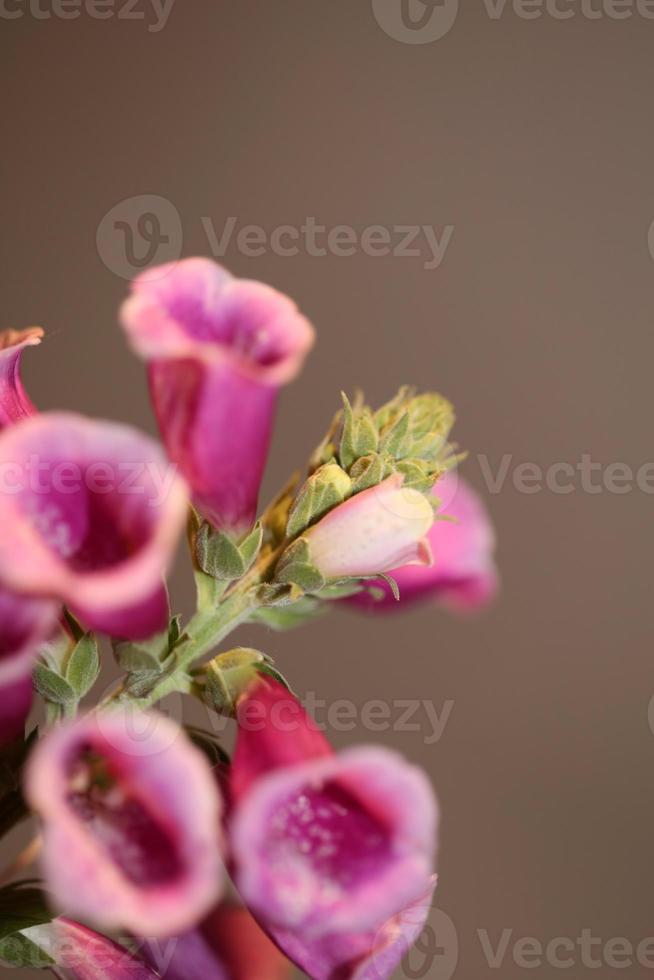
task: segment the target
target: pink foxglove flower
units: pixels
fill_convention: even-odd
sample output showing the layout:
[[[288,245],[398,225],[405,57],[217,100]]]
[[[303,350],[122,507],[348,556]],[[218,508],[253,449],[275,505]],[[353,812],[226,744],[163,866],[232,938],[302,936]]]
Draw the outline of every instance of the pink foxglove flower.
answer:
[[[27,599],[0,588],[0,744],[20,734],[31,706],[33,690],[31,676],[33,663],[38,646],[47,639],[54,628],[58,609],[57,605],[49,600]]]
[[[48,887],[65,914],[89,918],[103,928],[124,927],[135,933],[151,937],[171,935],[192,928],[217,900],[222,884],[221,844],[219,835],[220,797],[207,761],[176,725],[158,714],[116,710],[80,718],[51,731],[35,748],[27,769],[26,796],[43,821],[44,867]]]
[[[44,333],[40,327],[33,327],[22,331],[8,330],[0,332],[0,428],[14,423],[32,414],[36,411],[23,386],[20,374],[20,364],[24,348],[40,344]]]
[[[63,413],[35,415],[0,433],[0,526],[0,582],[13,590],[35,596],[53,596],[65,602],[86,627],[104,631],[119,637],[142,638],[161,630],[167,622],[167,599],[162,579],[186,519],[186,489],[156,443],[130,428]]]
[[[132,294],[122,307],[121,320],[134,350],[148,362],[152,398],[161,431],[170,456],[190,484],[198,508],[216,527],[237,532],[251,526],[255,518],[259,488],[268,450],[278,390],[296,376],[314,339],[313,329],[289,298],[261,283],[235,278],[210,259],[194,258],[159,268],[154,278],[150,269],[134,281]]]
[[[454,609],[474,611],[488,605],[498,592],[498,574],[494,559],[495,535],[488,513],[480,497],[455,473],[447,473],[435,484],[434,495],[443,501],[440,511],[454,520],[436,520],[428,535],[435,562],[429,567],[406,565],[391,570],[391,574],[399,586],[401,601],[396,603],[388,586],[383,580],[374,583],[376,596],[366,590],[346,600],[349,604],[373,610],[379,608],[395,610],[410,602],[428,599],[436,600]],[[377,598],[380,588],[384,595]]]
[[[49,732],[33,752],[27,771],[26,796],[43,821],[43,858],[48,887],[65,914],[85,917],[108,929],[122,926],[145,936],[167,936],[193,927],[215,902],[221,890],[222,866],[219,826],[221,802],[209,764],[175,724],[155,712],[142,713],[120,709],[80,718]]]
[[[390,919],[401,924],[401,915],[432,888],[437,812],[433,791],[424,775],[392,751],[368,746],[334,754],[298,704],[281,685],[268,680],[253,687],[239,704],[239,735],[232,767],[233,812],[228,826],[236,884],[244,900],[281,948],[315,980],[355,976],[354,968],[371,955]],[[257,723],[248,724],[251,706],[258,704]],[[392,965],[379,978],[390,976]]]
[[[56,967],[66,971],[66,976],[74,980],[156,980],[160,976],[122,946],[74,921],[61,917],[48,924],[24,929],[25,936],[53,960]]]
[[[427,536],[434,519],[433,509],[428,499],[417,490],[403,488],[403,476],[395,474],[380,484],[357,494],[333,509],[303,536],[309,547],[309,560],[327,579],[373,575],[386,572],[404,564],[430,565],[432,559]]]

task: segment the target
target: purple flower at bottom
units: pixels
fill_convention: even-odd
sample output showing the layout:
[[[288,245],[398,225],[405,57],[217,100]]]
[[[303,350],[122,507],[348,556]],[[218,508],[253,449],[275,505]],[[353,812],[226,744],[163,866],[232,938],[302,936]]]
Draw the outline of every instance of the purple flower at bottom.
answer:
[[[58,610],[57,604],[47,600],[27,599],[0,588],[0,743],[20,735],[31,706],[33,689],[31,677],[32,667],[38,646],[48,638],[54,628]]]
[[[168,452],[192,488],[194,499],[201,513],[218,528],[237,532],[249,528],[254,522],[260,484],[268,450],[279,388],[295,378],[314,339],[313,329],[289,298],[262,283],[235,278],[217,263],[203,258],[193,258],[145,272],[133,283],[132,294],[122,307],[121,320],[134,350],[148,362],[152,401]]]
[[[219,827],[221,800],[207,761],[176,725],[155,712],[139,713],[116,710],[77,719],[49,732],[34,751],[27,766],[26,797],[43,821],[43,866],[51,894],[66,914],[88,918],[108,930],[121,926],[148,937],[170,936],[194,927],[220,896],[223,873]]]
[[[425,775],[392,751],[368,746],[326,756],[323,737],[315,732],[315,753],[306,734],[311,725],[298,703],[279,683],[265,681],[251,689],[239,707],[239,715],[256,702],[266,720],[258,732],[240,722],[239,739],[232,767],[233,810],[229,822],[229,838],[236,883],[245,902],[284,952],[316,980],[350,977],[380,944],[388,946],[390,940],[380,938],[390,921],[401,924],[403,915],[432,888],[437,816],[434,794]],[[292,756],[298,732],[306,753],[303,761]],[[256,749],[258,739],[269,771],[263,774],[258,767]]]
[[[75,414],[38,414],[0,432],[0,468],[4,476],[0,488],[0,582],[18,592],[34,596],[53,596],[66,603],[86,627],[130,639],[147,637],[164,628],[169,611],[162,577],[171,559],[187,515],[186,489],[156,442],[128,427],[89,420]]]
[[[39,345],[45,332],[39,327],[32,327],[21,331],[7,330],[0,332],[0,428],[10,425],[36,412],[36,410],[23,386],[20,375],[20,366],[22,354],[26,347]]]
[[[429,542],[434,560],[432,566],[405,565],[388,572],[399,586],[401,602],[396,602],[387,583],[382,580],[375,581],[373,594],[368,588],[344,601],[349,605],[369,610],[395,611],[406,607],[407,603],[431,599],[456,610],[475,611],[489,604],[496,596],[499,585],[499,577],[493,555],[495,544],[495,533],[488,513],[480,497],[455,473],[447,473],[439,479],[434,488],[434,496],[441,500],[440,512],[453,520],[436,520],[428,534]]]

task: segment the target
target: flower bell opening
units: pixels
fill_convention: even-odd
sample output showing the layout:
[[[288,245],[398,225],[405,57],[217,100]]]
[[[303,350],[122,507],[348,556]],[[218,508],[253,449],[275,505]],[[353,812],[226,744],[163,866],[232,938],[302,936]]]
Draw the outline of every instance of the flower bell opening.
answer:
[[[140,800],[136,788],[123,781],[111,762],[88,743],[80,747],[70,762],[67,800],[71,809],[98,841],[127,879],[135,885],[147,887],[164,885],[175,881],[185,870],[173,835],[168,831],[162,818],[151,809],[146,802]]]

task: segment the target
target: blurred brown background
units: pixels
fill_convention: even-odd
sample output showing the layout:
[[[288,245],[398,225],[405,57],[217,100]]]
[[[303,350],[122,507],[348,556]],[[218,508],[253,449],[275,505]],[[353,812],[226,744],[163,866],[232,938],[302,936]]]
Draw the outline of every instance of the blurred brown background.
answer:
[[[289,636],[247,630],[243,638],[274,655],[297,689],[327,700],[420,699],[455,703],[439,741],[422,710],[417,731],[331,731],[337,745],[377,739],[428,767],[443,808],[438,907],[452,919],[459,940],[457,978],[561,976],[554,956],[574,958],[567,975],[615,976],[612,954],[594,944],[595,969],[561,947],[530,972],[513,961],[513,944],[522,937],[578,939],[585,927],[604,942],[623,936],[635,944],[653,933],[654,740],[647,717],[652,693],[651,492],[585,491],[578,475],[570,494],[518,492],[512,478],[519,463],[623,462],[635,470],[654,456],[651,434],[654,268],[647,237],[654,215],[652,96],[654,21],[643,16],[649,5],[582,0],[541,8],[466,2],[446,35],[431,41],[400,20],[400,0],[282,0],[176,0],[164,26],[148,0],[139,0],[129,20],[120,2],[103,21],[82,7],[76,19],[62,19],[47,0],[7,0],[2,11],[2,326],[45,325],[49,339],[23,360],[30,392],[42,409],[66,407],[154,429],[141,366],[128,352],[115,320],[130,264],[125,235],[101,219],[124,199],[158,194],[155,224],[136,226],[140,201],[117,209],[134,226],[136,255],[212,254],[208,226],[219,237],[229,216],[238,224],[223,261],[236,273],[270,282],[295,297],[319,329],[319,342],[300,380],[284,393],[265,489],[269,495],[319,438],[344,389],[361,384],[377,403],[406,381],[445,392],[458,406],[456,437],[472,453],[462,472],[486,497],[499,534],[502,600],[484,616],[465,622],[432,607],[375,621],[341,612]],[[300,227],[310,215],[328,228],[418,225],[453,229],[442,263],[435,269],[424,237],[414,243],[421,256],[318,255],[243,254],[234,237],[244,225]],[[447,954],[400,974],[448,980],[454,965],[452,941],[443,936]],[[490,493],[477,455],[486,454],[492,472],[511,454],[502,491]],[[489,965],[479,929],[496,948],[505,929],[513,930],[501,967]],[[408,13],[427,18],[454,15],[452,0],[432,9],[412,0]],[[177,579],[177,605],[188,610],[191,590],[181,573]],[[633,956],[624,976],[654,975]]]

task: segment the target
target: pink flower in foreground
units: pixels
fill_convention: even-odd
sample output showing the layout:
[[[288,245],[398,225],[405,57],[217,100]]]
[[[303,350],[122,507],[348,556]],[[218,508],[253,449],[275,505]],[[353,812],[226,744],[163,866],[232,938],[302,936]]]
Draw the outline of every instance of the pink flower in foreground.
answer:
[[[0,581],[12,590],[36,596],[53,596],[65,602],[85,626],[121,637],[138,638],[154,634],[166,625],[168,613],[163,577],[186,519],[186,489],[156,443],[131,428],[62,413],[36,415],[0,432],[0,526]]]
[[[316,980],[354,977],[373,953],[391,920],[402,933],[402,915],[432,889],[437,811],[433,792],[424,775],[390,750],[366,747],[334,754],[298,704],[280,684],[267,681],[254,686],[239,704],[239,732],[231,779],[233,810],[228,828],[236,883],[244,900],[285,953]],[[407,948],[398,942],[396,959],[389,955],[380,978],[389,976]]]
[[[309,561],[327,578],[354,577],[386,572],[400,564],[429,565],[432,559],[427,537],[434,520],[433,508],[425,496],[416,490],[403,488],[403,477],[397,473],[376,486],[357,494],[336,507],[302,536],[309,546]]]
[[[0,588],[0,744],[20,734],[31,706],[33,690],[31,676],[33,663],[38,646],[47,639],[54,628],[58,609],[57,604],[48,600],[26,599]]]
[[[36,748],[27,767],[26,797],[43,821],[43,862],[48,886],[57,903],[67,914],[86,917],[106,928],[124,927],[135,933],[151,937],[170,935],[193,927],[217,900],[222,881],[221,843],[219,833],[221,801],[208,763],[177,726],[158,714],[115,711],[81,718],[51,731]]]
[[[74,980],[157,980],[158,975],[122,946],[74,921],[64,918],[58,918],[48,924],[27,929],[24,934],[53,960],[56,966],[66,971],[66,975]]]
[[[20,375],[20,364],[23,351],[26,347],[39,345],[45,333],[40,327],[33,327],[21,331],[7,330],[0,333],[0,428],[14,423],[36,411],[23,386]]]
[[[455,520],[436,520],[427,536],[435,560],[429,568],[407,564],[389,571],[400,588],[401,603],[395,601],[387,584],[382,580],[374,583],[375,591],[383,590],[383,596],[380,600],[366,590],[346,600],[348,604],[368,609],[399,609],[408,602],[433,598],[452,608],[464,610],[473,610],[481,608],[493,600],[498,590],[498,574],[494,559],[495,535],[488,513],[481,499],[463,480],[453,473],[441,476],[434,489],[434,495],[444,501],[440,512]]]
[[[194,258],[159,268],[155,279],[150,269],[134,281],[131,297],[122,305],[121,320],[134,350],[148,362],[152,399],[162,434],[171,459],[178,465],[193,490],[195,502],[203,515],[219,528],[237,531],[250,527],[255,519],[259,487],[267,455],[278,389],[296,376],[314,339],[313,329],[289,298],[261,283],[235,278],[210,259]]]

